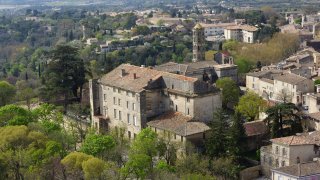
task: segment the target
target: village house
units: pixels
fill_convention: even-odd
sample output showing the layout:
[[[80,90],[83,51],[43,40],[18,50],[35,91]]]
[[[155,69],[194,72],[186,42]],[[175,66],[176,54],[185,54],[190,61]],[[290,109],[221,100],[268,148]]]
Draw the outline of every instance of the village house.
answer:
[[[315,131],[306,134],[302,134],[291,136],[271,139],[272,144],[268,146],[263,146],[260,150],[260,160],[263,173],[270,176],[270,170],[276,168],[289,166],[294,165],[299,163],[303,163],[311,161],[315,158],[320,156],[319,146],[320,144],[320,131]]]
[[[295,164],[290,166],[282,167],[276,169],[272,169],[271,172],[271,180],[319,180],[320,178],[320,160],[316,158],[315,160],[311,162]]]
[[[90,81],[90,100],[92,116],[92,126],[101,132],[121,128],[126,129],[126,136],[130,139],[134,138],[142,129],[148,126],[159,132],[163,131],[172,133],[178,139],[185,142],[188,137],[192,139],[196,137],[202,140],[209,129],[207,123],[213,118],[213,114],[217,109],[221,108],[221,94],[219,90],[209,83],[199,79],[182,75],[157,70],[150,68],[134,66],[129,64],[122,64],[109,73],[105,75],[100,79]]]
[[[226,27],[224,31],[224,35],[226,40],[234,40],[247,43],[254,43],[256,39],[256,32],[259,30],[256,27],[248,25],[235,25],[237,26],[232,26]]]
[[[314,91],[314,85],[313,81],[309,79],[302,76],[297,75],[293,73],[280,70],[270,70],[268,71],[263,71],[251,73],[248,73],[246,77],[246,88],[253,91],[258,94],[265,99],[270,101],[281,102],[291,102],[297,105],[302,105],[302,98],[304,94],[309,93]]]

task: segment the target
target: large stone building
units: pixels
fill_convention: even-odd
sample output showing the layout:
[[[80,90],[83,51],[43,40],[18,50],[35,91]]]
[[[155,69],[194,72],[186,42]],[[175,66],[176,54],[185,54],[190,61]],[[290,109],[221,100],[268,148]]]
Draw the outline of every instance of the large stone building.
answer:
[[[256,39],[256,34],[258,30],[256,27],[248,25],[238,25],[236,26],[230,26],[226,28],[225,27],[224,33],[226,41],[227,40],[234,40],[247,43],[254,43]]]
[[[313,81],[305,77],[295,74],[290,71],[274,70],[269,70],[267,71],[263,71],[246,74],[246,88],[253,91],[258,94],[265,99],[270,101],[281,102],[285,101],[287,102],[291,102],[297,105],[302,105],[303,95],[314,91],[314,85]]]
[[[197,24],[193,29],[193,57],[192,61],[194,62],[201,61],[205,60],[205,41],[204,28],[199,24]]]
[[[221,107],[221,92],[209,83],[196,78],[157,70],[150,68],[140,67],[127,64],[122,64],[109,73],[97,80],[90,80],[90,98],[92,117],[92,126],[100,131],[106,131],[111,128],[122,128],[126,129],[126,134],[128,138],[133,138],[144,128],[148,126],[173,133],[177,139],[185,140],[185,138],[204,137],[209,128],[206,124],[212,119],[214,111]],[[169,125],[174,123],[175,126]]]
[[[294,136],[283,137],[281,138],[271,139],[272,145],[262,147],[260,150],[260,160],[263,172],[268,175],[270,175],[270,169],[276,168],[290,166],[295,164],[308,162],[314,160],[312,159],[320,156],[319,146],[320,144],[320,131],[316,131],[308,134],[302,134]]]

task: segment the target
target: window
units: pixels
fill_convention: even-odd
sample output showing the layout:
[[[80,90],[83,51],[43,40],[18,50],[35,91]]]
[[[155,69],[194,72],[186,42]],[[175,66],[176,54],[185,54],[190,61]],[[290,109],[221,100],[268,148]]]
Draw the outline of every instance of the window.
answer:
[[[187,110],[187,115],[190,115],[190,112],[188,107]]]
[[[121,99],[119,97],[118,102],[119,107],[121,104]]]
[[[137,120],[136,116],[133,116],[134,126],[137,126]]]
[[[117,112],[115,108],[114,111],[114,118],[117,118]]]
[[[286,156],[286,149],[284,148],[282,148],[282,155],[285,156]]]
[[[134,140],[136,138],[136,134],[134,132]]]
[[[130,124],[130,114],[127,114],[127,123]]]
[[[132,110],[135,110],[135,103],[133,103],[132,106]]]
[[[255,85],[253,83],[252,86],[253,90],[255,87]]]
[[[121,89],[118,89],[118,93],[121,93]]]
[[[126,92],[126,96],[129,96],[129,92],[127,90]]]
[[[276,145],[275,154],[279,154],[279,147],[277,146]]]
[[[181,136],[181,142],[183,142],[183,136]]]
[[[173,104],[173,101],[170,100],[170,106],[174,105]]]
[[[107,94],[104,94],[104,101],[108,100],[107,99]]]
[[[187,102],[190,102],[190,98],[187,98]]]
[[[279,161],[280,160],[276,159],[276,167],[279,167]]]
[[[285,166],[285,161],[282,161],[281,164],[282,167]]]
[[[113,97],[113,104],[116,105],[116,99],[117,98]]]
[[[98,128],[98,124],[99,123],[95,122],[95,128]]]
[[[113,92],[116,92],[116,88],[113,87]]]
[[[175,105],[175,111],[178,111],[178,107],[179,106]]]
[[[119,120],[122,120],[122,113],[123,112],[119,111]]]
[[[128,110],[129,108],[129,101],[125,102],[128,103],[126,105]]]
[[[128,131],[128,138],[131,139],[131,133],[132,132]]]
[[[177,137],[175,133],[174,135],[174,139],[178,138]]]
[[[172,83],[172,89],[174,89],[174,85]]]

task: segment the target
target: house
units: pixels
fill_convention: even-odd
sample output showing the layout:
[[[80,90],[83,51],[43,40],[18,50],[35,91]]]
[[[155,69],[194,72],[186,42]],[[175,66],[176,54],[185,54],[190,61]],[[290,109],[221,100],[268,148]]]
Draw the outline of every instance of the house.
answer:
[[[256,27],[248,25],[235,25],[237,26],[232,26],[226,27],[224,31],[224,35],[226,40],[231,40],[231,39],[242,42],[249,43],[254,43],[256,39],[256,34],[258,30]]]
[[[308,129],[313,130],[320,131],[320,112],[313,112],[315,113],[310,113],[306,115],[310,118],[307,119],[307,125]]]
[[[230,26],[234,26],[237,24],[235,23],[217,23],[211,24],[201,23],[201,25],[204,29],[205,38],[206,37],[213,36],[224,35],[224,29]]]
[[[107,74],[96,80],[90,80],[90,101],[92,121],[92,126],[100,132],[107,131],[110,129],[125,129],[126,135],[129,139],[133,138],[144,128],[148,126],[160,130],[173,133],[178,137],[184,141],[189,136],[196,136],[200,138],[200,135],[208,131],[207,123],[213,118],[213,114],[217,109],[221,108],[221,92],[211,84],[199,79],[182,75],[157,70],[150,68],[136,66],[128,64],[122,64]],[[181,130],[185,127],[173,127],[171,123],[179,125],[186,124],[186,131]],[[186,132],[184,135],[180,132]]]
[[[267,137],[268,132],[268,128],[265,122],[260,120],[257,121],[247,122],[243,124],[245,131],[247,137],[246,138],[245,146],[248,151],[259,149],[263,144],[262,144],[264,139],[265,140]]]
[[[272,144],[268,146],[261,147],[260,152],[260,160],[262,169],[264,174],[270,175],[270,170],[276,168],[290,166],[300,163],[308,162],[313,160],[313,158],[319,157],[320,153],[319,149],[320,143],[320,131],[315,131],[313,132],[304,134],[300,134],[292,136],[271,139]]]
[[[276,169],[272,169],[271,172],[271,180],[319,180],[320,178],[320,161],[317,159],[315,159],[315,161],[304,163],[295,164],[290,166],[282,167]]]
[[[88,38],[86,42],[86,44],[90,46],[91,45],[97,44],[98,43],[98,39],[96,38]]]
[[[304,94],[309,93],[314,91],[314,85],[313,81],[307,78],[295,74],[290,71],[274,70],[269,70],[267,71],[263,71],[246,74],[246,88],[253,91],[258,94],[262,97],[267,100],[278,102],[282,102],[284,101],[291,102],[297,105],[302,105],[302,99]]]

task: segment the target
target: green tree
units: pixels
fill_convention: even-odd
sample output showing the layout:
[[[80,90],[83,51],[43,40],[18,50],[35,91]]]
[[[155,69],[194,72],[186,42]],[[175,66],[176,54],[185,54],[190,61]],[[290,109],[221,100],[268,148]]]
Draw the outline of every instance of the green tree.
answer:
[[[66,113],[68,101],[71,92],[75,97],[79,97],[77,92],[80,88],[80,99],[81,101],[82,89],[83,85],[85,82],[85,70],[83,60],[78,57],[78,49],[72,46],[68,45],[58,45],[52,52],[48,58],[49,62],[48,66],[46,69],[46,74],[43,78],[44,87],[41,94],[47,98],[52,97],[56,97],[59,95],[64,95],[64,109]]]
[[[239,159],[245,150],[242,148],[244,148],[244,144],[243,143],[245,140],[246,135],[242,120],[241,119],[241,115],[240,113],[236,111],[232,118],[232,124],[229,131],[230,132],[229,136],[230,136],[228,147],[228,150],[231,156],[237,160]]]
[[[237,85],[235,81],[234,82],[231,78],[225,77],[227,78],[222,78],[217,80],[216,82],[216,86],[221,89],[222,89],[222,102],[224,107],[226,107],[230,104],[233,105],[237,103],[239,99],[240,93],[239,87]]]
[[[121,170],[122,171],[122,175],[124,178],[130,175],[134,175],[137,179],[138,178],[144,179],[148,174],[152,174],[153,172],[153,159],[158,153],[158,143],[157,134],[149,128],[146,128],[141,131],[137,136],[133,143],[132,142],[131,148],[129,154],[129,160]]]
[[[223,111],[221,109],[214,113],[214,116],[210,126],[211,128],[211,134],[207,141],[206,142],[206,152],[208,156],[212,159],[220,157],[224,157],[227,153],[228,147],[228,136],[227,138],[229,124],[228,126],[226,117]]]
[[[0,128],[1,126],[14,125],[26,125],[30,123],[31,122],[35,121],[35,120],[31,112],[21,107],[14,105],[8,105],[6,106],[0,107]]]
[[[272,123],[271,130],[271,134],[272,138],[281,137],[285,135],[296,134],[294,133],[302,132],[301,118],[299,114],[298,108],[292,103],[279,103],[281,104],[276,104],[276,105],[267,109],[266,111],[268,123],[270,126],[270,122]],[[284,125],[287,125],[291,127],[291,131],[290,134],[285,134],[284,129]]]
[[[240,112],[248,121],[253,121],[259,114],[264,109],[265,105],[265,101],[257,94],[253,92],[249,91],[246,94],[241,97],[240,98],[239,102],[236,108],[236,110]]]
[[[81,150],[83,152],[90,155],[104,157],[102,156],[116,146],[115,141],[112,136],[107,135],[93,134],[87,134],[85,139],[82,145]]]
[[[0,81],[0,106],[3,106],[9,103],[13,100],[16,93],[16,90],[14,86],[9,84],[8,82],[4,81]]]

